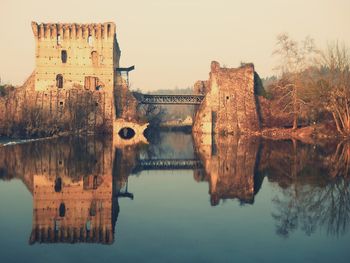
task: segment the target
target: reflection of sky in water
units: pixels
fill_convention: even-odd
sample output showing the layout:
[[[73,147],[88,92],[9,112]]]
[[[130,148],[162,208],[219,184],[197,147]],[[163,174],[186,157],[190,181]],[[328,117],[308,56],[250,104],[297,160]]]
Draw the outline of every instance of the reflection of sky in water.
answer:
[[[146,154],[143,150],[140,153],[140,158],[145,159],[149,157],[156,159],[169,159],[173,158],[180,159],[186,159],[186,158],[190,159],[194,158],[194,153],[192,135],[190,134],[186,134],[179,132],[172,132],[171,134],[167,133],[160,133],[160,139],[156,140],[155,144],[149,146]]]
[[[2,262],[64,262],[81,260],[85,262],[108,261],[139,262],[253,262],[261,261],[272,262],[346,262],[349,255],[348,245],[350,240],[349,231],[339,235],[329,232],[330,217],[325,216],[329,202],[336,199],[340,189],[342,193],[348,191],[341,179],[337,185],[331,179],[315,184],[311,179],[313,171],[309,170],[298,174],[298,180],[286,181],[279,178],[278,167],[266,166],[262,186],[254,198],[254,203],[242,205],[237,199],[227,199],[216,206],[210,206],[209,185],[208,181],[196,182],[193,171],[187,170],[142,171],[138,174],[129,176],[128,190],[134,194],[134,199],[123,198],[119,199],[120,210],[115,229],[115,240],[112,245],[90,244],[36,244],[29,247],[28,240],[32,229],[33,215],[33,197],[20,179],[0,180],[0,242]],[[187,140],[176,137],[176,143],[172,142],[170,137],[165,137],[157,148],[155,158],[193,158],[193,147],[191,143],[168,152],[169,144],[177,145]],[[281,223],[274,217],[282,215],[291,217],[288,221],[292,226],[296,221],[298,225],[286,235],[277,234]],[[324,222],[320,222],[311,234],[303,228],[306,219],[313,215],[320,217],[324,216]],[[334,199],[326,194],[333,190]],[[318,208],[324,213],[315,215]],[[319,204],[317,208],[307,204]],[[317,203],[318,198],[323,198],[321,203]]]

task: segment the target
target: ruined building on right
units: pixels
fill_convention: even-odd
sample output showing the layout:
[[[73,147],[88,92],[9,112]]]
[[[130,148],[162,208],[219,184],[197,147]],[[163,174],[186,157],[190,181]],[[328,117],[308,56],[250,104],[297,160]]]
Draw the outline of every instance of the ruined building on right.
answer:
[[[222,68],[218,62],[214,61],[211,64],[211,69],[210,76],[208,81],[198,81],[194,88],[196,93],[204,94],[205,97],[201,105],[198,107],[193,128],[193,132],[197,133],[208,134],[214,133],[217,134],[239,134],[243,133],[248,134],[259,132],[261,125],[261,121],[259,115],[259,105],[256,98],[255,91],[255,73],[253,64],[245,64],[238,68]]]

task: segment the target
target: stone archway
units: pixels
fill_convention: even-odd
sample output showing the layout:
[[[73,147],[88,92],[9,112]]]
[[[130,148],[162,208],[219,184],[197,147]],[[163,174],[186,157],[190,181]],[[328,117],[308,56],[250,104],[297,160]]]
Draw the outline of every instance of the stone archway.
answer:
[[[126,139],[127,140],[132,139],[135,135],[136,134],[134,129],[133,129],[129,127],[124,127],[119,130],[118,134],[122,139]]]

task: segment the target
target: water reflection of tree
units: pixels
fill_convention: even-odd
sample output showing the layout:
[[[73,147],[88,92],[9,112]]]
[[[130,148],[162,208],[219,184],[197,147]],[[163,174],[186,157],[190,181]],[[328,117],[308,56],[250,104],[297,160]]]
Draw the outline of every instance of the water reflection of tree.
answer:
[[[312,165],[317,165],[311,160],[292,181],[290,185],[282,190],[281,195],[274,198],[273,201],[276,206],[276,210],[271,216],[276,220],[277,234],[286,237],[299,228],[308,235],[312,234],[318,229],[325,229],[328,235],[340,236],[348,232],[350,221],[350,190],[348,177],[349,169],[349,154],[350,144],[343,142],[339,144],[335,153],[325,160],[329,169],[323,171],[325,174],[318,173],[316,178],[313,179],[307,178],[307,174],[310,170]]]
[[[350,141],[343,141],[345,142],[340,142],[337,146],[336,151],[332,157],[331,161],[333,165],[331,170],[330,173],[332,177],[340,176],[344,176],[347,177],[349,173],[350,159]]]

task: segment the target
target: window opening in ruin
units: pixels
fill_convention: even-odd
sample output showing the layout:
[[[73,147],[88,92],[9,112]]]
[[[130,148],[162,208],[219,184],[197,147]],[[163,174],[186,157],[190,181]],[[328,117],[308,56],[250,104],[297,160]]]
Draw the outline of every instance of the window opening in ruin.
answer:
[[[66,207],[65,209],[65,204],[63,203],[61,203],[59,207],[59,215],[60,217],[64,217],[65,215]]]
[[[92,51],[91,53],[91,57],[93,66],[98,66],[99,60],[98,53],[96,51]]]
[[[93,40],[91,35],[89,35],[87,41],[90,47],[93,45]]]
[[[66,63],[67,61],[67,51],[66,50],[62,50],[61,53],[61,59],[62,63]]]
[[[63,88],[63,76],[60,74],[59,73],[56,77],[56,87],[59,88]]]
[[[110,32],[111,26],[109,23],[107,27],[107,32],[108,36],[110,36]]]
[[[59,33],[57,36],[57,45],[61,45],[61,37]]]
[[[61,100],[60,105],[61,106],[63,106],[63,102]]]
[[[55,187],[54,185],[55,192],[61,192],[62,188],[62,179],[59,177],[58,176],[55,180]]]
[[[96,91],[102,90],[102,86],[101,85],[97,85],[95,89],[96,89]]]

